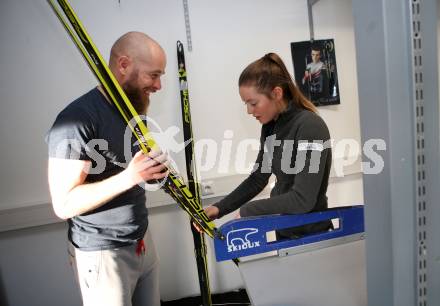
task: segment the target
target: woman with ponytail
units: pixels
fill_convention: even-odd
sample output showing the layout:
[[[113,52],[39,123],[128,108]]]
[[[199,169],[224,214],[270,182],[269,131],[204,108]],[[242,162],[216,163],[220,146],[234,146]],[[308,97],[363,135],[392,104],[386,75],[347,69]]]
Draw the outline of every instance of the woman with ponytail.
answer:
[[[238,81],[240,95],[247,108],[247,113],[255,117],[262,125],[260,143],[260,149],[253,172],[233,191],[221,201],[204,209],[210,219],[219,218],[239,208],[239,216],[243,217],[272,214],[300,214],[324,210],[328,207],[326,194],[331,164],[330,134],[325,123],[317,114],[315,106],[307,100],[294,83],[281,58],[276,53],[269,53],[247,66],[241,74]],[[328,221],[280,231],[277,236],[295,237],[308,233],[328,230],[332,224]],[[263,190],[268,183],[271,174],[276,175],[276,183],[271,192],[270,198],[251,201],[255,196]]]

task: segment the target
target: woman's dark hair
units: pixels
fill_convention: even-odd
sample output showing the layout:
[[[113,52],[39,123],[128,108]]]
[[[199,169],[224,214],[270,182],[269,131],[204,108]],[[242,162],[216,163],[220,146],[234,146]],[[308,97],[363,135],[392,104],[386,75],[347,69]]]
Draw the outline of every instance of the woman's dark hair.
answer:
[[[258,92],[265,95],[270,98],[273,89],[278,86],[283,89],[283,96],[284,100],[293,102],[296,106],[316,113],[316,107],[305,97],[294,83],[285,65],[279,56],[275,53],[269,53],[250,64],[244,69],[239,78],[239,87],[244,86],[255,86]],[[287,106],[285,104],[283,111]]]

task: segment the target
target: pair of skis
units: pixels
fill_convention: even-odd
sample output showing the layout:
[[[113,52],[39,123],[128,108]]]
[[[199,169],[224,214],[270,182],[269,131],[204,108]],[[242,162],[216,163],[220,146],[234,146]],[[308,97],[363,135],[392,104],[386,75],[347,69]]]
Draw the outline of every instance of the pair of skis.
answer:
[[[48,0],[51,7],[92,71],[103,87],[113,103],[117,108],[137,139],[141,149],[146,154],[153,149],[158,149],[157,144],[151,136],[147,127],[139,116],[100,54],[81,22],[70,5],[66,0],[57,0],[61,11],[53,0]],[[190,144],[185,147],[186,160],[188,177],[188,187],[178,173],[170,168],[169,175],[161,187],[191,216],[191,222],[195,222],[201,229],[211,237],[224,238],[205,214],[201,205],[200,191],[197,184],[197,175],[194,162],[194,145],[192,133],[191,121],[183,46],[179,41],[177,47],[179,70],[179,77],[181,96],[184,136],[185,140],[190,140]],[[200,287],[203,305],[212,305],[210,291],[206,255],[206,246],[203,234],[191,227],[193,234]]]
[[[179,41],[177,42],[178,75],[179,79],[183,127],[184,143],[188,143],[185,147],[186,168],[188,180],[188,187],[194,196],[200,208],[202,208],[200,190],[198,183],[194,152],[194,139],[192,131],[191,115],[190,111],[189,96],[184,50],[183,44]],[[190,225],[192,232],[194,244],[194,249],[197,266],[200,291],[203,306],[211,306],[212,304],[210,291],[206,252],[207,249],[205,239],[203,233],[198,232],[191,223]]]
[[[79,19],[68,2],[65,0],[56,0],[64,13],[64,15],[55,3],[55,0],[47,0],[68,33],[72,40],[103,87],[113,103],[117,108],[137,139],[142,150],[146,155],[153,149],[157,150],[158,146],[151,136],[147,127],[138,114],[110,70]],[[194,195],[190,190],[181,177],[174,169],[169,168],[169,174],[162,185],[162,189],[172,197],[177,203],[183,209],[189,214],[192,220],[206,233],[211,237],[217,237],[223,239],[222,235],[215,226],[213,222],[207,217]]]

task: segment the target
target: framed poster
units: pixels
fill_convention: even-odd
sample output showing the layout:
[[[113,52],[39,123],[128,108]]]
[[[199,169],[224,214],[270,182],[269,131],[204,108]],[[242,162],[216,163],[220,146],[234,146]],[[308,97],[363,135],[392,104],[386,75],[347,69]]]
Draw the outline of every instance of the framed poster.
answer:
[[[334,39],[319,40],[296,42],[291,42],[291,51],[294,69],[296,83],[304,95],[308,98],[317,106],[340,104],[340,100],[334,43]]]

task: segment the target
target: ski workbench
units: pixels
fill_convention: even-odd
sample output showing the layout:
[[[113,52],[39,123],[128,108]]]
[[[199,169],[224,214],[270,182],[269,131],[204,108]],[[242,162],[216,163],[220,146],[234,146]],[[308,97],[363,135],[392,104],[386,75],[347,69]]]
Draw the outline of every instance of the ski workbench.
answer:
[[[256,306],[322,306],[367,306],[365,256],[364,223],[363,205],[354,206],[334,208],[326,211],[297,215],[279,215],[243,218],[230,221],[221,226],[219,230],[226,239],[214,239],[216,257],[217,261],[239,258],[238,266],[252,304]],[[275,231],[317,222],[331,219],[337,226],[331,231],[307,235],[293,239],[284,239],[275,241],[267,238]]]

